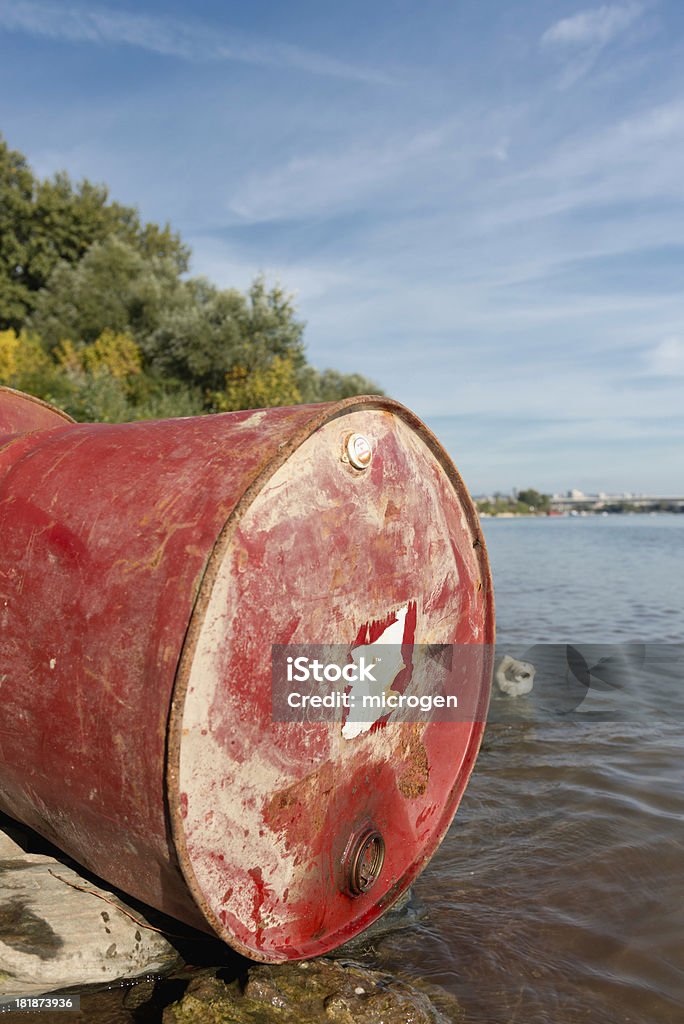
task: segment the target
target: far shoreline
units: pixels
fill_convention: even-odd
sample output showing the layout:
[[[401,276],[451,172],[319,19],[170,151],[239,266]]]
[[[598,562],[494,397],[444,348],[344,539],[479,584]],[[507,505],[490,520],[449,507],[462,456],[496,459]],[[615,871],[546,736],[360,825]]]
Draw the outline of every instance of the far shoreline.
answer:
[[[502,519],[506,520],[531,519],[548,520],[586,518],[619,518],[639,516],[643,517],[666,516],[678,516],[684,514],[684,510],[666,509],[661,510],[637,509],[633,510],[616,511],[602,510],[574,510],[565,512],[516,512],[512,511],[496,512],[478,512],[479,519]]]

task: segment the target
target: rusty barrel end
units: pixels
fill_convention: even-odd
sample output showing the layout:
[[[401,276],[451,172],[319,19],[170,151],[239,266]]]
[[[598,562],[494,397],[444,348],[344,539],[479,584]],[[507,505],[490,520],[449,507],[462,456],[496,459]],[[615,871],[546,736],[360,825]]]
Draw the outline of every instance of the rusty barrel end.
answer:
[[[345,730],[338,724],[273,722],[271,711],[271,645],[276,644],[349,644],[376,641],[391,630],[400,643],[492,645],[494,638],[493,598],[486,552],[473,505],[450,459],[424,424],[398,403],[368,396],[321,408],[263,467],[228,519],[209,561],[184,646],[171,707],[167,780],[173,838],[182,871],[194,900],[215,932],[247,957],[274,962],[322,955],[367,927],[403,893],[434,853],[452,819],[472,769],[484,727],[483,721],[389,723],[364,731]],[[473,684],[486,706],[491,678],[491,664],[483,652]]]

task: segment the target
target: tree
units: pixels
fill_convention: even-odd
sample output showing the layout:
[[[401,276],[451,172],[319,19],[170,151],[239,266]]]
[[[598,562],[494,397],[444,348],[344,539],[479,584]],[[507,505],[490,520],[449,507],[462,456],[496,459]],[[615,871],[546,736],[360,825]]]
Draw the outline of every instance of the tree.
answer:
[[[94,343],[76,349],[70,340],[62,342],[55,351],[57,363],[69,371],[96,374],[105,371],[120,382],[130,381],[142,372],[142,361],[141,352],[131,336],[125,333],[118,334],[106,328]]]
[[[298,374],[298,382],[303,402],[324,402],[335,401],[354,396],[366,394],[379,395],[385,394],[376,383],[360,374],[343,374],[335,370],[329,369],[319,371],[308,365]]]
[[[517,499],[520,504],[525,505],[532,509],[545,511],[549,508],[550,500],[549,496],[541,493],[532,488],[529,488],[518,492]]]
[[[62,261],[72,265],[78,263],[93,244],[114,236],[131,246],[146,260],[170,260],[178,275],[188,269],[189,251],[168,225],[143,224],[136,209],[110,201],[107,187],[85,181],[75,186],[64,172],[42,181],[34,176],[24,156],[10,149],[0,135],[0,328],[21,329],[34,308],[37,295],[46,284],[57,264]]]
[[[0,328],[20,329],[23,325],[29,304],[26,284],[24,280],[25,267],[29,259],[29,244],[32,220],[34,179],[25,159],[19,152],[10,150],[0,135]]]
[[[35,178],[23,155],[10,149],[0,136],[0,380],[60,405],[76,417],[112,420],[183,415],[232,409],[333,400],[361,393],[380,393],[377,386],[359,375],[316,370],[308,364],[303,337],[305,324],[298,318],[293,299],[280,285],[269,286],[261,275],[244,294],[234,289],[219,289],[203,278],[184,279],[190,252],[170,227],[142,222],[136,209],[110,201],[107,187],[84,181],[75,186],[64,172],[42,181]]]
[[[57,400],[55,396],[64,397],[63,381],[60,369],[46,352],[39,338],[34,334],[24,330],[18,333],[11,329],[0,332],[0,383],[25,391],[50,401]]]
[[[140,342],[153,372],[191,383],[205,390],[210,408],[234,408],[238,393],[249,403],[258,400],[253,396],[266,390],[292,396],[292,402],[301,401],[300,391],[294,378],[306,364],[303,336],[304,324],[297,319],[292,299],[278,286],[268,289],[263,278],[258,277],[245,295],[234,289],[220,290],[201,277],[183,282],[174,302],[168,304],[162,313],[158,328]],[[294,377],[291,383],[284,383],[291,373]]]
[[[156,328],[140,340],[149,369],[157,375],[193,384],[207,391],[222,389],[226,375],[239,360],[241,352],[240,316],[245,302],[244,296],[232,289],[220,290],[204,279],[198,278],[181,283],[173,298],[161,311]]]
[[[301,395],[297,386],[295,366],[292,355],[274,355],[267,365],[262,365],[251,370],[239,365],[235,366],[226,376],[225,387],[223,391],[212,394],[211,398],[215,411],[225,411],[293,405],[301,402]]]
[[[94,342],[105,330],[130,334],[139,344],[156,329],[161,319],[176,303],[182,285],[173,261],[168,258],[155,257],[147,259],[129,243],[114,235],[93,244],[78,263],[62,260],[54,268],[46,284],[36,295],[34,312],[29,320],[30,327],[41,336],[48,349],[52,349],[65,340],[70,340],[77,346]]]
[[[17,368],[17,351],[19,343],[16,333],[13,329],[0,331],[0,385],[7,385],[15,377]]]
[[[305,350],[303,341],[304,323],[296,318],[293,296],[288,294],[277,284],[268,291],[264,277],[260,274],[249,288],[239,316],[243,349],[249,363],[253,365],[264,359],[268,361],[273,355],[290,358],[294,370],[300,370],[306,363]]]

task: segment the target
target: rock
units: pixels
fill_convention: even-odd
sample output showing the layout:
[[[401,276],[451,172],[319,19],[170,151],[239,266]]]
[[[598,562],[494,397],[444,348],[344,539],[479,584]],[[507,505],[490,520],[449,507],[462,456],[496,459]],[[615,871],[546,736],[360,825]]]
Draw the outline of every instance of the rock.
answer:
[[[0,860],[3,860],[15,857],[23,857],[25,853],[24,848],[12,838],[12,834],[17,834],[15,830],[9,831],[0,831]]]
[[[125,993],[122,1000],[123,1006],[130,1011],[136,1010],[150,1002],[154,995],[157,979],[153,977],[147,977],[142,980],[132,985]]]
[[[356,964],[319,959],[275,966],[259,965],[250,969],[247,982],[242,988],[237,980],[227,985],[213,974],[206,973],[191,982],[183,998],[165,1009],[162,1024],[451,1024],[462,1019],[462,1014],[456,1001],[444,992],[439,1010],[427,994],[405,980],[364,968]]]
[[[162,935],[146,927],[149,923],[117,896],[85,879],[69,866],[46,854],[27,853],[21,838],[21,829],[13,827],[0,832],[0,997],[42,994],[64,988],[114,982],[146,974],[166,972],[178,961],[178,954]],[[140,922],[132,921],[126,911]]]

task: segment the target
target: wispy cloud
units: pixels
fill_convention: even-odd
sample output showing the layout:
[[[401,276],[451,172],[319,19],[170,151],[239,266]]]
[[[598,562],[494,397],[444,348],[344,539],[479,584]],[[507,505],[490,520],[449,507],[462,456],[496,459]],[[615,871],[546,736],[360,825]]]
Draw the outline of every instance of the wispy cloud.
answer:
[[[486,209],[482,220],[491,227],[567,214],[594,206],[651,201],[661,203],[668,199],[680,202],[684,197],[684,102],[676,99],[642,111],[599,130],[563,141],[542,160],[530,166],[508,182],[509,188],[499,205]]]
[[[559,55],[563,62],[563,72],[558,84],[563,88],[568,88],[590,71],[605,48],[645,14],[645,6],[637,1],[624,4],[611,4],[578,12],[551,25],[543,34],[540,41],[542,48]]]
[[[357,143],[337,152],[308,154],[291,159],[281,167],[249,178],[230,200],[230,210],[243,220],[254,222],[297,218],[324,213],[328,216],[351,206],[362,207],[379,190],[407,173],[419,162],[428,159],[440,150],[449,131],[448,127],[440,126],[407,137],[387,140],[380,145],[377,141]]]
[[[605,5],[598,8],[582,11],[570,17],[559,20],[548,28],[541,37],[542,45],[550,46],[605,45],[611,41],[642,15],[644,8],[640,3],[629,3],[624,5]]]
[[[284,28],[265,27],[262,5],[242,5],[238,31],[229,27],[231,4],[161,4],[156,0],[0,0],[0,112],[4,133],[43,176],[64,166],[73,176],[107,181],[115,198],[140,205],[145,219],[172,221],[195,250],[192,273],[206,274],[221,286],[246,287],[260,270],[296,290],[312,364],[363,372],[426,418],[449,416],[434,424],[475,490],[527,484],[543,488],[668,490],[683,470],[684,326],[681,283],[684,267],[684,75],[679,0],[567,0],[567,4],[522,4],[512,29],[509,2],[493,0],[486,24],[465,34],[459,5],[438,4],[428,20],[411,6],[382,1],[362,26],[340,4],[312,22],[309,2],[288,4]],[[106,72],[91,89],[92,62],[63,58],[97,56]],[[561,95],[550,86],[558,82],[575,86]],[[251,73],[248,66],[273,68],[271,74]],[[392,88],[363,85],[391,80]]]
[[[0,30],[17,32],[74,42],[131,46],[161,55],[193,61],[226,60],[255,65],[279,67],[317,75],[368,83],[387,83],[390,78],[374,69],[357,66],[330,56],[237,30],[226,33],[201,22],[118,11],[104,7],[65,6],[28,0],[0,0]]]

